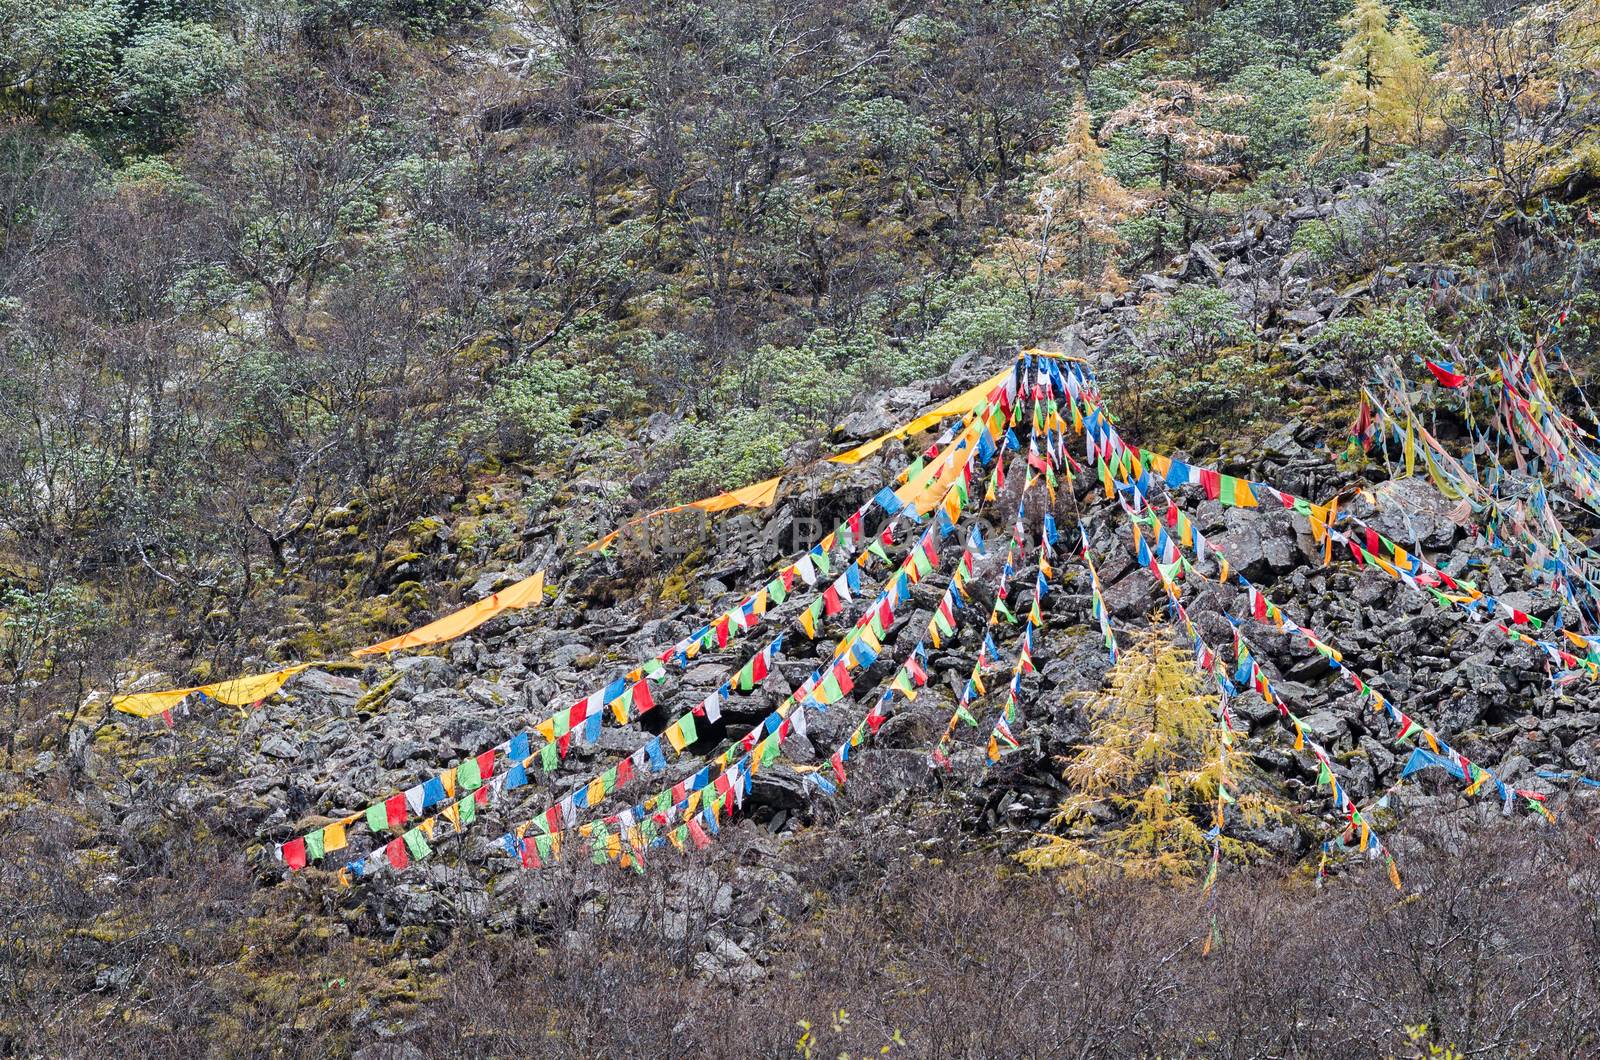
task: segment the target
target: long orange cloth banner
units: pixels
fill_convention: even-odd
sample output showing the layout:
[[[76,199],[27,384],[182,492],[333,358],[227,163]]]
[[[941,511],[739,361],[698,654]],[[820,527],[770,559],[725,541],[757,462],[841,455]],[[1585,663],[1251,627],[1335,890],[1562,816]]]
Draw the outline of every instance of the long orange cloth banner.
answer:
[[[476,628],[502,612],[536,606],[543,598],[545,574],[543,570],[485,598],[402,635],[350,652],[356,657],[387,653],[452,640]],[[168,690],[127,694],[113,697],[113,707],[119,711],[144,718],[165,714],[195,692],[224,704],[240,706],[256,702],[276,692],[293,676],[315,665],[307,662],[263,673],[242,676],[208,684]]]
[[[840,454],[826,458],[826,462],[851,465],[863,462],[890,441],[911,436],[936,425],[947,417],[969,414],[983,402],[988,394],[1010,374],[1013,367],[1009,365],[992,377],[893,430]],[[715,513],[739,507],[765,508],[773,505],[784,476],[777,476],[742,488],[699,500],[659,509],[637,516],[583,548],[584,552],[607,548],[628,528],[668,514],[694,509]]]
[[[410,632],[350,652],[358,658],[444,642],[465,634],[504,611],[538,605],[543,595],[545,574],[541,570],[525,580]],[[241,706],[258,701],[278,691],[292,677],[317,664],[307,663],[197,686],[114,696],[112,705],[121,712],[145,718],[165,714],[192,694],[200,693],[223,704]],[[915,435],[951,417],[973,414],[1014,369],[1010,364],[992,377],[888,432],[825,461],[852,466],[867,459],[889,442]],[[777,476],[733,491],[639,515],[581,550],[605,549],[627,528],[666,514],[692,509],[716,513],[740,507],[764,508],[773,505],[784,476]],[[932,464],[897,490],[900,499],[926,514],[948,487],[955,464]],[[977,425],[969,424],[962,437],[970,444]]]

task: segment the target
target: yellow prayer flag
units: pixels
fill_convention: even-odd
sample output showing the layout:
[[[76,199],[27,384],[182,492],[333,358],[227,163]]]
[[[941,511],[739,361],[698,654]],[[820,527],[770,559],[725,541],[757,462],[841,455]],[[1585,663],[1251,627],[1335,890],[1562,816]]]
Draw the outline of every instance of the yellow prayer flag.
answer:
[[[347,822],[342,820],[323,827],[323,846],[325,853],[332,852],[345,848],[347,844],[346,832]]]

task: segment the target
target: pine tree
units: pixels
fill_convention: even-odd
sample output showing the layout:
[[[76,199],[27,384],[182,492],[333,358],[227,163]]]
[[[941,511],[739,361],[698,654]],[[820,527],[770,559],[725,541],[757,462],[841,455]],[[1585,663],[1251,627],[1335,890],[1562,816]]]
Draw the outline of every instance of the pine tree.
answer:
[[[1382,0],[1360,0],[1339,25],[1350,34],[1324,69],[1324,76],[1335,88],[1332,98],[1313,116],[1323,143],[1324,152],[1348,145],[1353,137],[1359,145],[1363,161],[1370,164],[1375,148],[1405,144],[1417,147],[1439,129],[1442,98],[1439,83],[1434,79],[1436,58],[1425,55],[1421,34],[1405,15],[1395,16]]]
[[[1243,96],[1213,92],[1194,82],[1167,79],[1156,83],[1132,102],[1109,115],[1101,128],[1102,141],[1123,130],[1142,138],[1151,156],[1157,182],[1157,199],[1165,206],[1175,204],[1182,216],[1181,242],[1187,246],[1193,234],[1197,197],[1214,189],[1232,176],[1237,167],[1222,160],[1225,151],[1246,146],[1248,137],[1227,133],[1210,124],[1211,116],[1220,108],[1244,103]],[[1150,257],[1159,262],[1164,256],[1164,246],[1158,236]]]
[[[1220,724],[1218,696],[1206,692],[1192,654],[1174,644],[1160,628],[1127,637],[1106,688],[1089,703],[1090,733],[1085,745],[1069,760],[1062,775],[1071,789],[1051,823],[1065,834],[1047,835],[1042,843],[1017,855],[1029,868],[1072,868],[1120,871],[1134,876],[1172,881],[1194,878],[1210,857],[1212,845],[1208,832],[1214,820],[1220,786],[1230,815],[1254,824],[1285,814],[1284,807],[1261,792],[1241,792],[1239,785],[1251,777],[1244,756]],[[1220,838],[1224,857],[1241,861],[1258,852],[1253,845],[1225,835]]]
[[[1079,98],[1063,141],[1042,159],[1040,176],[1033,199],[1034,211],[1021,223],[1019,235],[1001,243],[1000,253],[1024,279],[1032,306],[1039,306],[1060,293],[1079,295],[1094,289],[1123,284],[1116,268],[1115,253],[1124,243],[1115,226],[1142,211],[1145,202],[1105,170],[1104,150],[1093,135],[1090,113],[1084,100]]]

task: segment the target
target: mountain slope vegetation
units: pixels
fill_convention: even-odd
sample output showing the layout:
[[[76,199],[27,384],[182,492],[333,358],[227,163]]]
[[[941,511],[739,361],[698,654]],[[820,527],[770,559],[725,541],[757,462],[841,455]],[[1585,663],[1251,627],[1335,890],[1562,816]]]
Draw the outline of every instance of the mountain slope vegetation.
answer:
[[[1105,752],[1093,698],[1108,671],[1082,579],[1052,598],[1038,738],[1002,767],[945,779],[923,761],[945,711],[895,720],[838,803],[808,798],[798,769],[752,794],[755,810],[715,848],[634,874],[587,864],[509,875],[458,843],[416,875],[349,888],[273,863],[274,844],[491,742],[670,641],[875,494],[932,439],[895,440],[875,463],[817,473],[811,460],[888,430],[1040,346],[1087,358],[1128,438],[1319,498],[1347,490],[1406,507],[1385,530],[1549,621],[1564,613],[1531,566],[1481,545],[1407,457],[1362,443],[1363,388],[1483,364],[1562,329],[1553,396],[1586,432],[1600,432],[1586,390],[1600,364],[1594,223],[1600,200],[1600,4],[1593,0],[843,0],[837,4],[669,0],[0,0],[0,1050],[25,1055],[607,1055],[662,1052],[935,1055],[1579,1054],[1592,1050],[1600,1000],[1594,826],[1580,798],[1557,830],[1498,829],[1431,786],[1387,809],[1401,767],[1337,701],[1325,663],[1268,645],[1279,683],[1316,702],[1344,782],[1394,836],[1409,893],[1317,857],[1341,832],[1287,741],[1225,752],[1265,807],[1227,835],[1230,867],[1204,912],[1188,880],[1201,874],[1217,777],[1180,763],[1090,799],[1073,778]],[[1202,519],[1258,579],[1427,697],[1485,760],[1600,776],[1600,716],[1584,683],[1552,685],[1531,649],[1497,658],[1407,594],[1344,571],[1285,522],[1258,533],[1217,508]],[[111,697],[320,659],[311,679],[253,712],[214,711],[171,729],[116,713]],[[486,595],[540,568],[555,586],[541,609],[410,659],[352,662],[344,654]],[[580,550],[628,518],[783,473],[779,503],[595,552]],[[1167,664],[1188,665],[1137,566],[1098,536],[1108,609]],[[1137,872],[1112,810],[1135,804],[1183,839],[1181,866]],[[1415,417],[1464,454],[1482,437],[1466,401],[1437,400]],[[1600,520],[1562,499],[1560,515],[1592,546]],[[1195,694],[1178,716],[1197,726],[1214,705]]]

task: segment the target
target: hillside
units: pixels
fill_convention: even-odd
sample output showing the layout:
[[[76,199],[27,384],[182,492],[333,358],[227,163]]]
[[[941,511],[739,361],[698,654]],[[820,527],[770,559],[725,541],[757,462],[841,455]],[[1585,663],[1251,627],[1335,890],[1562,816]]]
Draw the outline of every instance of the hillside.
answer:
[[[0,669],[6,738],[0,780],[0,1044],[17,1056],[860,1055],[1587,1055],[1600,1022],[1600,449],[1588,385],[1600,364],[1595,268],[1600,178],[1600,9],[1590,0],[1542,4],[1099,0],[981,4],[317,3],[280,7],[54,3],[0,6]]]

